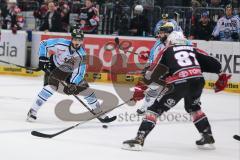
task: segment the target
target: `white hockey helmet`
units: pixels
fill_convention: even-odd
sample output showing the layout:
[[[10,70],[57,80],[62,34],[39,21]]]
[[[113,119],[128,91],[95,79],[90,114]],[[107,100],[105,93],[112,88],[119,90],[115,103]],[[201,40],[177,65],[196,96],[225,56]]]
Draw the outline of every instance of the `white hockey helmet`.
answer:
[[[168,37],[166,41],[166,45],[187,45],[188,41],[187,40],[183,34],[182,32],[177,31],[173,31]]]
[[[136,5],[134,9],[134,13],[139,14],[141,14],[142,13],[144,9],[142,5]]]

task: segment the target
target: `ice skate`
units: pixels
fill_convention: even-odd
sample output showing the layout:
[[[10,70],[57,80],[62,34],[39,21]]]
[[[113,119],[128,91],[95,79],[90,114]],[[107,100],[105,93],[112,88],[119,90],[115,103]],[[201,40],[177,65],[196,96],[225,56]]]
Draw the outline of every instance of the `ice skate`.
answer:
[[[144,139],[140,137],[137,136],[136,138],[131,140],[127,140],[123,142],[122,149],[136,151],[141,151],[143,147],[144,143]]]
[[[30,109],[27,115],[27,119],[25,119],[29,122],[33,122],[36,121],[37,117],[36,116],[37,112],[35,110],[31,109]]]
[[[196,141],[196,144],[199,149],[212,150],[216,149],[215,148],[214,144],[215,142],[215,141],[212,135],[206,134],[202,134],[202,138],[200,140]]]

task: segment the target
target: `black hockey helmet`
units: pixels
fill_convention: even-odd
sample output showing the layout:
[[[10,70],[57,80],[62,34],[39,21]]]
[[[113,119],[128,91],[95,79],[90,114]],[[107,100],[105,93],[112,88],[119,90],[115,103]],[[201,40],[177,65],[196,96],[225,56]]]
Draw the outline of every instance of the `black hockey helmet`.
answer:
[[[79,39],[83,39],[84,38],[84,34],[82,30],[81,30],[79,25],[76,25],[72,26],[70,31],[71,33],[72,38]]]
[[[169,22],[165,23],[165,24],[161,26],[160,25],[159,32],[162,31],[166,33],[171,33],[173,31],[174,25],[173,23]]]
[[[156,39],[161,31],[162,31],[166,33],[170,33],[169,34],[173,31],[174,25],[173,23],[169,22],[168,22],[163,25],[159,27],[155,34]]]

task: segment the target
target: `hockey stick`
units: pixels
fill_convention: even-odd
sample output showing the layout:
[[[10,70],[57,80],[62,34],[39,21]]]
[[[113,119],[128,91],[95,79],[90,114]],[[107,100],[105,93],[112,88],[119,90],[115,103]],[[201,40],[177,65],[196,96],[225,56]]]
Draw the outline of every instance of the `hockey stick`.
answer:
[[[114,40],[114,42],[111,41],[105,44],[104,49],[108,51],[111,51],[117,48],[120,50],[121,50],[127,53],[132,53],[137,55],[140,54],[135,52],[129,51],[124,51],[128,49],[132,46],[132,42],[130,41],[128,41],[124,40],[126,41],[121,41],[121,43],[118,37],[117,36]]]
[[[26,69],[27,70],[38,71],[42,70],[39,68],[25,67],[26,66],[19,65],[12,63],[6,61],[0,60],[1,63],[3,63],[16,66],[17,67]]]
[[[52,138],[65,132],[77,127],[78,126],[87,122],[93,119],[97,118],[102,115],[106,113],[112,111],[110,110],[114,110],[114,109],[119,107],[131,101],[132,101],[132,99],[128,99],[130,100],[123,102],[123,103],[111,108],[110,108],[107,110],[103,112],[101,112],[92,116],[85,120],[86,121],[80,122],[63,130],[53,134],[47,134],[36,131],[32,131],[31,133],[33,136],[45,138]]]
[[[86,109],[94,115],[96,115],[96,113],[87,106],[77,95],[73,94],[73,95]],[[104,123],[108,123],[113,121],[117,119],[116,118],[118,117],[114,116],[113,117],[106,119],[105,120],[99,117],[97,118],[100,122]],[[63,81],[59,80],[60,84],[61,84],[65,87],[67,87],[65,83]]]
[[[238,135],[234,135],[233,138],[239,141],[240,141],[240,136]]]

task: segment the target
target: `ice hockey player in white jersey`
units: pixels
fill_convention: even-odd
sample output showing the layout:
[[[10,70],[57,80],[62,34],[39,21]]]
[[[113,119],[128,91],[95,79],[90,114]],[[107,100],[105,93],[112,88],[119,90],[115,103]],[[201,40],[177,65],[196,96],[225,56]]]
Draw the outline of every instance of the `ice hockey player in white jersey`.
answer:
[[[101,110],[100,105],[93,90],[89,87],[88,83],[84,79],[86,71],[86,53],[83,44],[84,35],[82,31],[79,26],[73,26],[71,33],[72,38],[71,40],[59,38],[44,40],[40,43],[39,52],[39,68],[45,72],[44,81],[44,86],[37,96],[33,104],[27,115],[27,121],[33,121],[37,119],[37,112],[43,105],[58,89],[60,81],[64,82],[66,85],[62,91],[67,95],[77,95],[81,92],[84,97],[84,100],[93,111],[97,111]],[[98,119],[102,122],[109,122],[117,118],[111,117],[110,119],[107,115],[103,115]]]
[[[161,26],[159,26],[158,30],[156,30],[155,34],[156,34],[155,36],[157,40],[152,48],[151,47],[150,53],[148,58],[148,62],[145,70],[152,64],[158,55],[165,47],[165,45],[164,43],[167,37],[174,29],[174,24],[170,22],[167,22]],[[137,108],[137,113],[140,115],[144,114],[148,107],[152,105],[161,89],[159,86],[153,86],[149,87],[146,93],[143,104],[142,105],[138,110]]]
[[[158,30],[155,32],[157,40],[154,45],[152,49],[151,47],[150,53],[148,58],[148,62],[145,70],[153,63],[161,52],[165,47],[165,41],[170,33],[173,31],[179,32],[183,35],[182,30],[176,30],[176,26],[171,22],[167,22],[160,26],[159,26]],[[146,91],[146,95],[143,101],[144,101],[142,106],[138,109],[137,108],[137,113],[140,115],[144,114],[148,107],[151,106],[157,97],[158,93],[163,89],[158,86],[157,86],[151,85],[153,86],[149,86],[148,90]],[[186,45],[191,45],[191,43],[188,39]]]
[[[215,27],[213,31],[212,36],[216,39],[223,41],[239,41],[240,27],[240,22],[237,16],[233,16],[233,12],[232,7],[231,5],[227,5],[226,8],[226,15],[219,19],[216,26]]]

